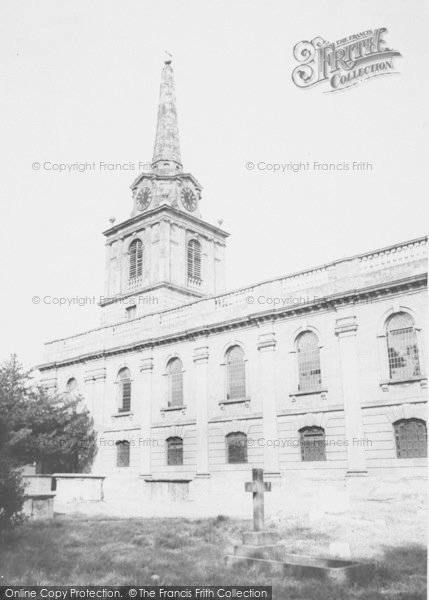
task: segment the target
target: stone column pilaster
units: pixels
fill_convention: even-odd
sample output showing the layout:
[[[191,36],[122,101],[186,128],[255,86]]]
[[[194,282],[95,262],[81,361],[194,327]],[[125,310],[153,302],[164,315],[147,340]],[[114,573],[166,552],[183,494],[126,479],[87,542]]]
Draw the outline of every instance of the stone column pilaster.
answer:
[[[57,376],[56,372],[47,372],[42,374],[41,384],[44,389],[48,395],[55,395],[58,391],[58,385]]]
[[[196,478],[201,479],[210,479],[209,467],[208,444],[208,368],[209,352],[207,346],[195,348],[193,358],[195,366],[194,372],[196,412],[196,447],[197,463]]]
[[[140,475],[145,478],[151,478],[151,458],[152,436],[151,426],[152,408],[152,384],[153,362],[152,357],[146,357],[141,359],[140,366],[140,374],[138,389],[138,393],[135,398],[140,405],[141,432],[139,441],[140,451]]]
[[[278,450],[275,441],[278,439],[277,426],[276,393],[276,368],[275,364],[276,354],[275,352],[276,346],[275,332],[267,332],[259,334],[257,346],[259,353],[259,369],[258,378],[263,384],[261,391],[262,395],[261,399],[262,403],[263,423],[264,451],[264,477],[269,478],[280,477]]]
[[[348,443],[347,448],[347,476],[366,475],[365,452],[363,438],[363,432],[362,413],[359,389],[359,379],[357,345],[357,334],[358,326],[356,317],[348,315],[337,318],[335,332],[338,338],[341,370],[342,390],[344,406],[346,439]]]

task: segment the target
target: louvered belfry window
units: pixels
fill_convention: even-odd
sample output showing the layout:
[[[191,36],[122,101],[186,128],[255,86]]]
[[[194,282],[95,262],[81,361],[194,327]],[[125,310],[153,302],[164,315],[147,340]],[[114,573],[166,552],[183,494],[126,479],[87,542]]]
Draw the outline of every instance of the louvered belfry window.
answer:
[[[239,346],[234,346],[228,349],[226,356],[227,376],[227,399],[238,399],[245,398],[246,394],[245,367],[245,357],[243,349]]]
[[[425,421],[412,418],[414,419],[404,419],[397,421],[394,425],[396,448],[398,458],[419,458],[427,456],[427,430]]]
[[[116,443],[117,455],[117,467],[129,467],[130,463],[130,446],[129,442],[124,440],[125,441],[119,441]]]
[[[166,440],[167,446],[167,464],[172,466],[177,465],[183,465],[183,442],[182,438],[178,437],[171,437]]]
[[[118,375],[119,395],[119,412],[129,412],[131,409],[131,379],[130,372],[128,368],[124,368],[119,371]]]
[[[167,366],[168,388],[168,406],[183,406],[183,368],[181,360],[178,358],[174,358],[169,361]]]
[[[320,353],[317,335],[312,332],[308,331],[301,334],[297,341],[298,372],[299,376],[299,391],[307,391],[316,390],[320,388],[321,382]]]
[[[227,463],[232,464],[247,463],[247,434],[240,432],[234,432],[226,436],[226,441]]]
[[[325,432],[323,428],[317,427],[305,427],[299,431],[300,435],[300,444],[302,461],[322,461],[326,460],[325,443]]]
[[[390,378],[393,380],[404,379],[420,375],[420,369],[419,356],[416,331],[414,327],[414,322],[411,316],[406,313],[397,313],[390,318],[387,324],[387,338],[388,354]]]
[[[134,279],[142,275],[143,263],[143,246],[141,240],[137,239],[130,244],[129,249],[129,280]]]
[[[188,278],[195,279],[201,281],[201,245],[199,241],[193,239],[188,242],[188,253],[187,257],[188,263]]]

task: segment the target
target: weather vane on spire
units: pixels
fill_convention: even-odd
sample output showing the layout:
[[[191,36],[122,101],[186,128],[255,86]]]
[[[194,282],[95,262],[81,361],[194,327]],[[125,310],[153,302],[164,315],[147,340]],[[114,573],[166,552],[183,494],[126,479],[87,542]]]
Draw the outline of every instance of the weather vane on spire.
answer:
[[[165,63],[166,64],[170,64],[172,59],[172,57],[173,55],[169,52],[165,50],[165,54],[169,57],[164,61]]]

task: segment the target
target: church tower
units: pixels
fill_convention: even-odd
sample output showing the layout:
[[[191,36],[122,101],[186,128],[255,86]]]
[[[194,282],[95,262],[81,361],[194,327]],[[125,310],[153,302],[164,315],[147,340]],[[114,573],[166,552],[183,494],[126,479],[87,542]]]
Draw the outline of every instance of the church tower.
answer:
[[[187,303],[207,295],[222,293],[224,289],[225,242],[228,235],[225,231],[202,220],[200,210],[201,186],[192,174],[184,172],[181,158],[173,72],[171,60],[166,60],[162,71],[156,135],[151,169],[140,174],[132,184],[133,206],[130,218],[104,232],[107,247],[105,297],[102,301],[104,324],[117,322]]]

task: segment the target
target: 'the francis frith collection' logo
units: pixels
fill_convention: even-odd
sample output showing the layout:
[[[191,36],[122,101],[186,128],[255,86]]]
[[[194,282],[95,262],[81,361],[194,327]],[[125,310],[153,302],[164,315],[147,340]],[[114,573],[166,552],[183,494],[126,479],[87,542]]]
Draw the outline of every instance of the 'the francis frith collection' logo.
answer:
[[[352,35],[334,42],[329,42],[320,37],[316,37],[311,41],[302,41],[296,44],[293,50],[294,57],[300,64],[293,70],[292,80],[298,87],[307,88],[323,82],[329,82],[331,88],[327,92],[333,92],[346,89],[371,78],[395,73],[393,59],[401,56],[400,52],[387,47],[382,36],[388,29],[380,28]]]

